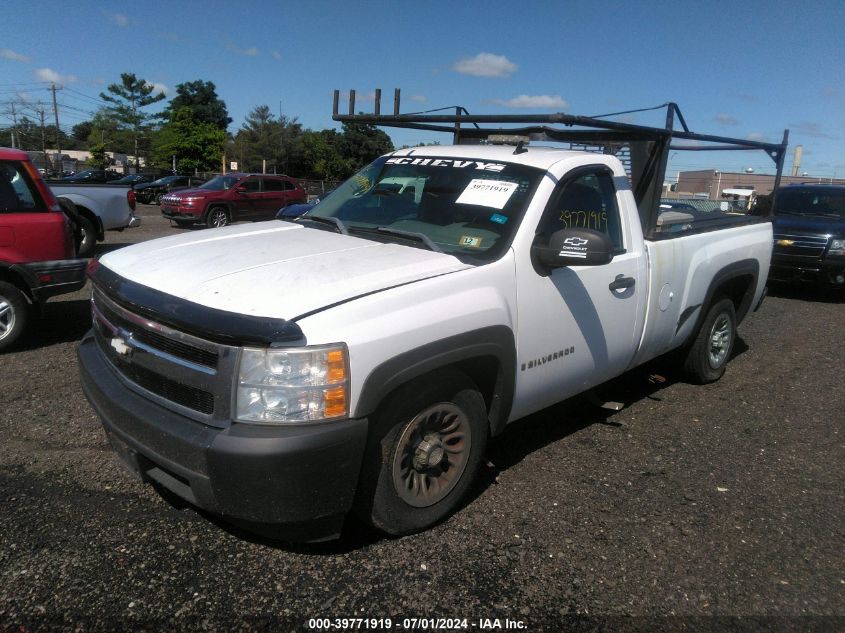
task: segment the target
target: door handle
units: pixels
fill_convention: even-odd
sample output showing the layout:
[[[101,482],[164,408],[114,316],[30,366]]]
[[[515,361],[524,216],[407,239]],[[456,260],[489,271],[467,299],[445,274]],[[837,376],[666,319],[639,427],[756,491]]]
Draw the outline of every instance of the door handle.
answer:
[[[620,274],[615,277],[614,281],[609,284],[609,290],[614,291],[630,288],[635,285],[636,281],[633,277],[627,277],[621,274]]]

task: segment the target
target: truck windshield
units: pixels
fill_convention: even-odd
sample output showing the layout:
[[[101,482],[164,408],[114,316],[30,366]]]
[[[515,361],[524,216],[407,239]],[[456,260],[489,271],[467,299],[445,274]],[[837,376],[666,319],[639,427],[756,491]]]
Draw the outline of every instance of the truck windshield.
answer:
[[[238,177],[228,176],[218,176],[199,186],[200,189],[205,189],[210,190],[221,191],[230,189],[239,179]]]
[[[845,219],[845,188],[837,189],[813,189],[781,190],[778,194],[775,214],[802,215]]]
[[[401,243],[410,246],[442,251],[469,261],[482,262],[495,260],[508,246],[513,233],[544,171],[521,165],[489,162],[477,159],[449,157],[393,157],[380,158],[345,182],[301,219],[306,222],[309,217],[334,218],[332,222],[319,222],[320,228],[337,230],[379,241]]]

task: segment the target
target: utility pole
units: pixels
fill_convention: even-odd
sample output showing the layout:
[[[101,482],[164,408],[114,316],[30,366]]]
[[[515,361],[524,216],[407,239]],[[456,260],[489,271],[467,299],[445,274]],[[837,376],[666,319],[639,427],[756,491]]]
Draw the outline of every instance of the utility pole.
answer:
[[[15,108],[15,103],[16,102],[12,101],[8,103],[9,109],[9,114],[11,115],[13,122],[13,126],[11,132],[11,140],[12,148],[16,148],[17,125],[17,112]],[[20,140],[18,137],[18,145],[20,145]]]
[[[57,87],[53,82],[50,89],[52,93],[52,98],[56,129],[56,138],[58,158],[58,170],[61,174],[63,170],[63,166],[60,137],[61,133],[59,125],[58,107],[56,97],[56,91],[62,89]]]
[[[34,109],[40,119],[42,152],[45,162],[45,168],[52,168],[51,162],[46,151],[46,131],[45,127],[46,111],[46,106],[42,103],[40,101]]]

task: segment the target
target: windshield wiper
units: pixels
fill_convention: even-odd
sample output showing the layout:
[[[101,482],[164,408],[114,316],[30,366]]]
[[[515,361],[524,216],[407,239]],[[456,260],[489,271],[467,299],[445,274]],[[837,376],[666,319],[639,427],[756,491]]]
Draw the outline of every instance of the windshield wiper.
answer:
[[[302,220],[331,225],[339,233],[345,235],[349,235],[348,229],[342,221],[335,217],[325,216],[327,217],[319,216],[309,216],[305,215],[293,220],[295,222],[304,221]]]
[[[391,235],[416,241],[422,244],[431,251],[443,253],[443,250],[426,235],[422,233],[400,230],[384,226],[380,226],[375,228],[359,227],[353,227],[353,231],[357,232],[372,233],[379,233],[387,235]]]

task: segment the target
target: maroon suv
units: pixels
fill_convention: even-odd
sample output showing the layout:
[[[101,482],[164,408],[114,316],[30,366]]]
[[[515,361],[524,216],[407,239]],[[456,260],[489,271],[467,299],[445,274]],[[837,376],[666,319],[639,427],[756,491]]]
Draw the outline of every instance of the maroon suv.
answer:
[[[197,188],[176,191],[163,196],[161,200],[161,210],[164,217],[173,220],[180,226],[186,226],[201,222],[210,227],[221,227],[235,221],[246,220],[255,221],[273,219],[280,208],[296,203],[306,202],[307,194],[293,178],[279,175],[231,173],[215,177]]]

